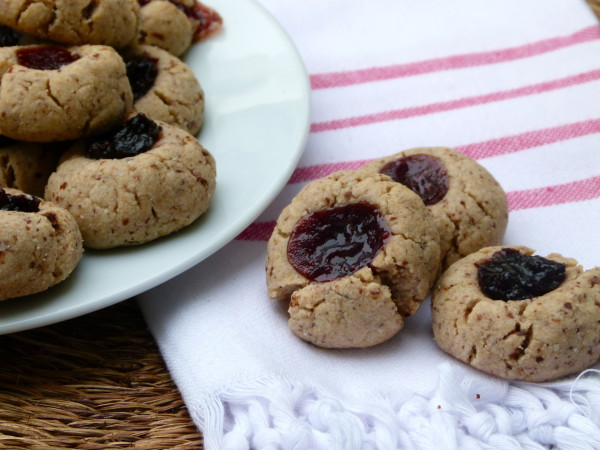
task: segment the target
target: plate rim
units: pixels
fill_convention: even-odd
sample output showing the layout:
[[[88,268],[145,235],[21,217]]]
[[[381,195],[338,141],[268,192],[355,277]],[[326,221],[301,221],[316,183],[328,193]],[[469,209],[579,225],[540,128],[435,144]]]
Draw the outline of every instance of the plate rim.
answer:
[[[17,332],[49,325],[78,317],[132,298],[177,276],[209,257],[232,241],[265,210],[285,186],[302,155],[308,140],[310,129],[310,79],[302,58],[295,44],[282,26],[265,7],[255,0],[242,0],[270,23],[272,30],[277,32],[280,42],[286,44],[288,57],[292,56],[299,71],[299,81],[297,89],[302,92],[302,98],[298,102],[298,115],[303,117],[302,131],[298,140],[291,142],[289,149],[291,156],[283,167],[278,167],[277,172],[271,181],[269,189],[262,193],[258,201],[244,212],[244,220],[239,221],[232,227],[205,246],[202,251],[188,257],[151,278],[127,287],[93,302],[84,302],[38,315],[29,313],[29,307],[14,306],[18,309],[24,309],[25,314],[17,314],[17,320],[5,322],[0,315],[0,335]],[[48,291],[29,296],[10,299],[6,302],[25,303],[43,295]],[[68,284],[68,279],[49,289],[55,289]],[[222,3],[240,4],[240,0],[224,0]],[[202,132],[200,132],[199,139],[202,144]],[[85,250],[89,253],[98,253],[94,251]],[[227,15],[223,23],[227,25]],[[110,250],[103,253],[109,256]],[[218,5],[214,8],[220,13]],[[217,35],[208,39],[218,38]],[[182,60],[186,62],[185,56]],[[1,312],[3,304],[0,305]]]

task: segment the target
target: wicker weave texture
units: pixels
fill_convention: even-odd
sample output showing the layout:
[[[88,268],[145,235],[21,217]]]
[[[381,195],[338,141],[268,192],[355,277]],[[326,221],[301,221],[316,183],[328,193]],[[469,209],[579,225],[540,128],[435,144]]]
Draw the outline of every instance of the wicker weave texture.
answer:
[[[148,449],[203,448],[201,436],[193,424],[134,301],[130,301],[75,319],[54,325],[0,337],[0,448],[67,448],[90,449],[136,448]]]

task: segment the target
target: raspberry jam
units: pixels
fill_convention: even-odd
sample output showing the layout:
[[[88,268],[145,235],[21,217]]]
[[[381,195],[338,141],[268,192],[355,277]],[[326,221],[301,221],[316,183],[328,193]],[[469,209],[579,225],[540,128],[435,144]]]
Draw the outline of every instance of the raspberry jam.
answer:
[[[92,159],[119,159],[134,156],[149,150],[160,137],[162,129],[157,123],[148,118],[144,114],[140,113],[126,122],[114,131],[106,135],[98,137],[90,141],[86,147],[85,156]]]
[[[314,212],[304,217],[295,225],[288,243],[287,254],[289,262],[300,274],[313,281],[321,282],[334,280],[351,274],[368,265],[384,245],[391,233],[386,221],[376,207],[366,202],[352,204]]]
[[[158,74],[157,59],[144,55],[140,55],[127,59],[126,64],[127,75],[133,92],[134,100],[137,100],[142,97],[153,87]]]
[[[44,70],[56,70],[79,59],[79,56],[74,54],[63,48],[54,46],[41,46],[37,47],[28,47],[22,48],[16,51],[17,60],[20,65],[33,69]]]
[[[30,212],[34,213],[39,211],[40,199],[31,195],[23,194],[17,194],[15,195],[7,193],[4,189],[0,188],[0,210],[9,211],[26,212]]]
[[[566,265],[561,263],[538,256],[525,255],[513,248],[505,248],[494,253],[490,259],[476,264],[478,268],[478,279],[481,290],[490,298],[496,300],[521,300],[541,296],[555,289],[562,284],[566,276]]]
[[[421,197],[426,206],[432,205],[437,203],[445,197],[449,187],[449,183],[447,173],[445,168],[441,161],[436,157],[424,154],[416,154],[396,159],[385,165],[380,171],[380,173],[390,176],[393,180],[406,186]]]
[[[219,14],[214,10],[199,2],[197,0],[192,8],[183,9],[185,13],[192,19],[198,22],[198,24],[195,31],[193,40],[197,42],[215,32],[221,27],[223,21]]]
[[[0,47],[16,46],[19,42],[19,34],[11,28],[1,25],[0,26]]]

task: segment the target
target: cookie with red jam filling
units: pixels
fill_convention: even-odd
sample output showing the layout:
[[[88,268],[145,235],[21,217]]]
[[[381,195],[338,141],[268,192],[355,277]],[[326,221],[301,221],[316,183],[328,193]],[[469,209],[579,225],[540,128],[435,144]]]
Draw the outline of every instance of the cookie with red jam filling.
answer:
[[[266,269],[268,293],[272,299],[289,300],[289,327],[297,336],[318,346],[334,348],[368,347],[388,340],[402,328],[404,318],[416,312],[432,286],[440,261],[439,235],[433,219],[418,196],[409,189],[382,175],[366,176],[343,170],[308,184],[281,213],[269,242]]]
[[[13,139],[32,142],[47,142],[72,140],[101,133],[120,123],[131,108],[133,98],[126,72],[125,63],[112,47],[97,45],[86,45],[66,48],[53,45],[34,45],[36,46],[0,47],[0,133]]]

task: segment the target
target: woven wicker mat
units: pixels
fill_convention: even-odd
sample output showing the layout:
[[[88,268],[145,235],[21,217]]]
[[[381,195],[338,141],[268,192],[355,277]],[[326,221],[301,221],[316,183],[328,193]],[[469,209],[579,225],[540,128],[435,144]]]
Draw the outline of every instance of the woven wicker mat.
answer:
[[[0,448],[67,448],[90,449],[139,448],[154,450],[176,448],[203,448],[201,436],[193,424],[161,358],[153,338],[149,332],[134,299],[97,312],[54,325],[0,337]]]

